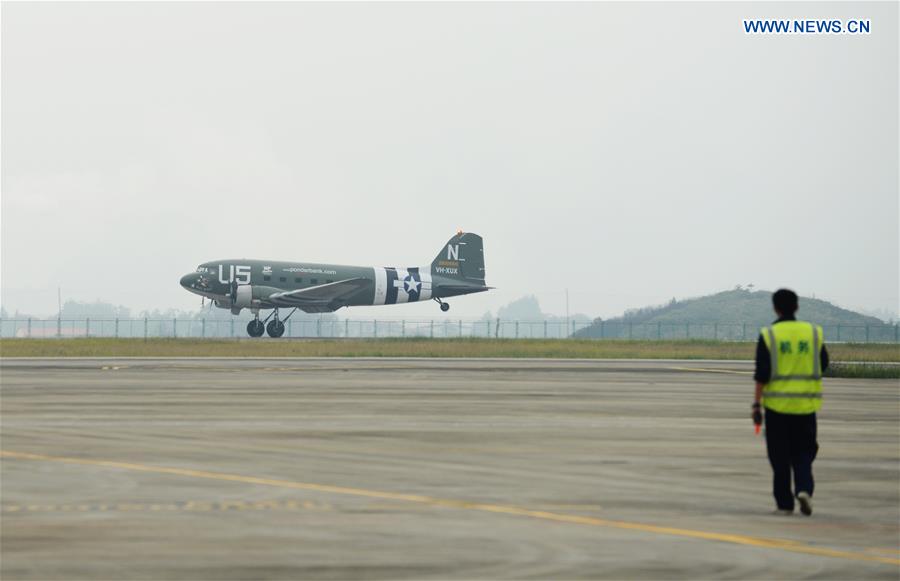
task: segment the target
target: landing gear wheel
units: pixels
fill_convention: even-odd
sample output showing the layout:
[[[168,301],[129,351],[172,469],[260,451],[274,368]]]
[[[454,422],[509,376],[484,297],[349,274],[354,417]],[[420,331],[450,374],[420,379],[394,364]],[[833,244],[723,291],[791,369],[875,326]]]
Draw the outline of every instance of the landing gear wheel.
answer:
[[[278,338],[283,335],[285,331],[285,327],[284,323],[279,320],[274,319],[267,324],[266,331],[270,337],[274,338]]]
[[[449,311],[450,307],[451,306],[447,303],[442,302],[440,305],[440,307],[441,311],[445,312]]]
[[[248,323],[247,328],[247,332],[250,337],[261,337],[265,330],[264,324],[258,319],[254,319]]]

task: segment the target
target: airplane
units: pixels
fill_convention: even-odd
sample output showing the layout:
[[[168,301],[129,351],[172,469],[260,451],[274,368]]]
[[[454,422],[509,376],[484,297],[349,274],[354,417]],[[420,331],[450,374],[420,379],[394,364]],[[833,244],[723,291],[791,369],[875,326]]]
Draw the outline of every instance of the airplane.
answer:
[[[432,300],[437,302],[444,313],[451,307],[444,299],[489,290],[494,287],[486,287],[482,237],[476,234],[459,231],[445,246],[429,266],[404,268],[388,267],[366,267],[311,263],[256,260],[216,260],[200,264],[195,271],[181,277],[180,285],[188,291],[209,299],[218,307],[228,309],[236,316],[246,307],[256,316],[246,327],[249,337],[261,337],[265,331],[272,338],[281,337],[285,331],[285,323],[298,309],[308,313],[333,312],[343,307],[399,304]],[[284,319],[279,316],[279,308],[293,309]],[[273,311],[261,321],[259,312],[263,309]]]

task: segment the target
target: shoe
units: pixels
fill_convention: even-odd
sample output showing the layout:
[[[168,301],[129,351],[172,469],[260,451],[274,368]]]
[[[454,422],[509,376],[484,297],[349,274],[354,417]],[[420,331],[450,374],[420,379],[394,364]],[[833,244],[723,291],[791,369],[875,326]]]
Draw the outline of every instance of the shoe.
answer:
[[[781,509],[777,509],[771,514],[778,516],[789,516],[793,515],[793,510]]]
[[[809,492],[802,491],[797,493],[797,499],[800,505],[800,512],[806,516],[810,516],[812,513],[812,502]]]

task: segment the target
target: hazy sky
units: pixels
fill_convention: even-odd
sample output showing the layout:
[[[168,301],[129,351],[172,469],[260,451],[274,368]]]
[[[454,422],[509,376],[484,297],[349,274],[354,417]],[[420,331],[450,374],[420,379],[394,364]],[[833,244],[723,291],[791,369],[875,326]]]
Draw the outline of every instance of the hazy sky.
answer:
[[[898,310],[898,155],[898,3],[393,4],[2,3],[2,305],[9,311],[54,314],[58,284],[65,299],[102,300],[139,308],[199,308],[199,299],[180,288],[179,277],[203,261],[231,257],[403,266],[428,264],[458,227],[484,236],[489,293],[454,299],[450,316],[477,316],[526,294],[536,294],[545,312],[564,313],[567,287],[572,311],[607,317],[634,307],[755,283],[760,288],[788,287],[847,306]],[[871,18],[872,35],[747,36],[741,18]],[[440,317],[436,304],[342,310],[349,316]]]

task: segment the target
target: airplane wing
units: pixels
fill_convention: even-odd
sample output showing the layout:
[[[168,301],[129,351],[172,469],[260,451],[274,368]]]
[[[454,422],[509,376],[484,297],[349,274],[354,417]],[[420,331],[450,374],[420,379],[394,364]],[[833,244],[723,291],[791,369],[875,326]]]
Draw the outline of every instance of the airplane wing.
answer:
[[[358,277],[290,291],[279,292],[269,295],[267,301],[279,307],[297,307],[307,313],[320,312],[331,312],[343,306],[340,300],[374,284],[370,279]]]

